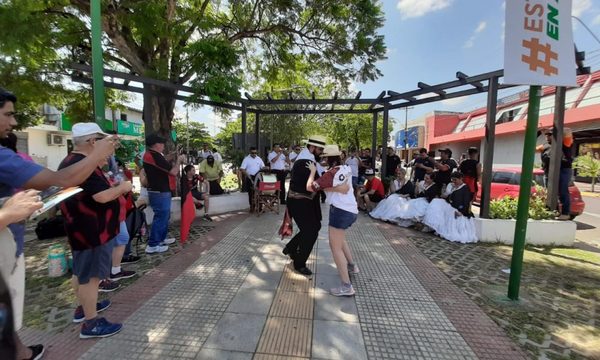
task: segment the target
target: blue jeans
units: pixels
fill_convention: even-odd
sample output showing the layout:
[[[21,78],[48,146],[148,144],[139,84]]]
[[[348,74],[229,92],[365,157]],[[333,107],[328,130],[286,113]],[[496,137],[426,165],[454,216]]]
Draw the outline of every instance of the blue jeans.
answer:
[[[565,215],[570,215],[570,201],[569,186],[571,178],[572,170],[571,168],[561,168],[559,178],[559,199],[562,206],[561,213]]]
[[[150,205],[154,213],[154,216],[148,241],[148,246],[159,246],[167,237],[171,208],[171,192],[153,192],[149,191],[148,193]]]

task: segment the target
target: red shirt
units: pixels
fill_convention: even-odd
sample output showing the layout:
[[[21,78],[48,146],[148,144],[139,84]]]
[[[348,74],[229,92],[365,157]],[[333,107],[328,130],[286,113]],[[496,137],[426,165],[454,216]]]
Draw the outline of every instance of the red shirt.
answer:
[[[383,184],[379,178],[375,177],[373,177],[373,179],[366,182],[365,189],[368,191],[375,190],[375,193],[379,194],[382,198],[385,196],[385,193]]]

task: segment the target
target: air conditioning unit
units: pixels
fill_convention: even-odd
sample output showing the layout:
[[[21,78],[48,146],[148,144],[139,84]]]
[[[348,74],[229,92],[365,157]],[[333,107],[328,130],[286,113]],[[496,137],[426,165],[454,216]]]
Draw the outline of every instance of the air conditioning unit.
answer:
[[[47,135],[47,144],[50,146],[65,146],[66,144],[66,138],[64,135],[51,133]]]

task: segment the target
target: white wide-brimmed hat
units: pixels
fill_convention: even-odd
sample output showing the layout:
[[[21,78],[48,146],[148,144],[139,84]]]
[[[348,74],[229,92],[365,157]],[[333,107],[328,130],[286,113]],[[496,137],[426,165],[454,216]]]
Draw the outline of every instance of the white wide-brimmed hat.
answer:
[[[311,135],[306,142],[307,145],[312,145],[317,147],[324,148],[326,145],[326,139],[324,136],[318,135]]]
[[[326,145],[321,155],[323,157],[335,156],[339,156],[341,155],[341,151],[339,149],[338,145]]]

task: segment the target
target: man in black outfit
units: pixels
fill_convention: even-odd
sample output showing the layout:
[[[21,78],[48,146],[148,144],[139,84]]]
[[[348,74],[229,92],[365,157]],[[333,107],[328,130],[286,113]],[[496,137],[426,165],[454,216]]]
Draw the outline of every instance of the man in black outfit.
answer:
[[[415,184],[423,180],[426,173],[432,173],[434,169],[434,165],[433,161],[429,158],[427,150],[428,149],[422,148],[419,151],[419,155],[415,158],[414,163],[414,178]]]
[[[388,147],[387,150],[387,155],[385,160],[386,162],[386,170],[385,177],[395,177],[395,169],[396,171],[397,166],[401,164],[401,160],[399,156],[397,155],[392,147]]]
[[[309,138],[306,146],[298,156],[291,171],[291,177],[287,201],[287,207],[292,218],[298,226],[299,231],[288,243],[284,248],[282,252],[293,260],[294,269],[301,274],[308,276],[312,275],[312,271],[306,267],[306,262],[317,239],[321,224],[322,218],[319,197],[314,193],[309,192],[306,188],[308,179],[310,175],[310,171],[307,167],[308,162],[316,163],[320,160],[318,158],[326,144],[324,137],[315,135]]]
[[[435,183],[442,185],[442,192],[444,192],[446,188],[447,184],[449,184],[451,180],[451,175],[454,169],[456,169],[458,166],[457,162],[452,158],[452,151],[448,148],[443,148],[439,150],[441,158],[440,162],[435,162],[434,166],[437,170],[435,177]]]

